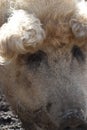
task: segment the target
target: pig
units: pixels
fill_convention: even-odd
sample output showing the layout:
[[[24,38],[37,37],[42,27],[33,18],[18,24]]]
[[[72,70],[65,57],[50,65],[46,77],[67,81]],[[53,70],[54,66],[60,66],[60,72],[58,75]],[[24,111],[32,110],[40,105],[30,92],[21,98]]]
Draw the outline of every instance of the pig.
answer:
[[[12,108],[19,117],[23,124],[24,130],[87,130],[87,3],[83,0],[0,0],[0,84]]]

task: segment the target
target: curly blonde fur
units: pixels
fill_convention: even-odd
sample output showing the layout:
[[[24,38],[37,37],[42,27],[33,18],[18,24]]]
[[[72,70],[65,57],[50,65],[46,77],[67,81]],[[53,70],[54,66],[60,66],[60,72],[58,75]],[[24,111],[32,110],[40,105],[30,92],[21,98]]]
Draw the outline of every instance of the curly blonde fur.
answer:
[[[51,22],[56,21],[62,25],[58,28],[57,28],[57,34],[59,38],[58,43],[63,41],[60,40],[62,35],[63,34],[59,33],[58,32],[64,32],[65,30],[69,30],[67,33],[68,40],[69,38],[70,34],[73,40],[73,35],[77,38],[81,37],[83,38],[84,37],[85,38],[87,34],[87,29],[85,29],[82,24],[85,24],[83,23],[87,22],[87,15],[86,6],[84,0],[83,0],[80,2],[77,0],[47,0],[3,0],[5,1],[0,0],[0,27],[1,25],[0,32],[0,60],[1,64],[8,62],[15,58],[18,54],[23,54],[31,51],[39,47],[44,41],[44,39],[47,39],[46,35],[47,36],[49,37],[50,32],[47,30],[52,30],[53,26],[53,23],[51,27]],[[82,10],[82,4],[85,8],[85,11]],[[65,42],[66,41],[67,43],[67,41],[64,35]],[[48,27],[48,22],[50,25],[50,27]],[[84,26],[87,28],[87,24]],[[64,25],[66,24],[67,26],[65,27]],[[73,41],[72,39],[71,43]],[[55,8],[52,7],[54,6]],[[62,8],[62,12],[61,10]]]
[[[27,14],[25,11],[21,10],[17,10],[13,12],[12,15],[8,20],[8,22],[3,25],[0,30],[0,46],[1,62],[5,62],[5,60],[11,59],[15,57],[17,54],[21,54],[26,53],[30,50],[27,48],[32,47],[36,48],[34,47],[38,44],[36,43],[41,43],[45,37],[45,35],[44,31],[41,26],[40,20],[35,17],[35,16],[31,14]]]

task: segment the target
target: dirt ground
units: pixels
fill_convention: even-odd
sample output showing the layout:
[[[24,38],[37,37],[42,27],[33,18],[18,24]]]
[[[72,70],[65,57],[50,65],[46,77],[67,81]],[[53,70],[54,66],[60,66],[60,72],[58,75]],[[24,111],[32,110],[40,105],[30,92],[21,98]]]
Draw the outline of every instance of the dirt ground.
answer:
[[[2,93],[0,89],[0,130],[24,130],[22,127],[22,125],[20,121],[16,115],[14,115],[9,104],[7,102],[5,97]]]

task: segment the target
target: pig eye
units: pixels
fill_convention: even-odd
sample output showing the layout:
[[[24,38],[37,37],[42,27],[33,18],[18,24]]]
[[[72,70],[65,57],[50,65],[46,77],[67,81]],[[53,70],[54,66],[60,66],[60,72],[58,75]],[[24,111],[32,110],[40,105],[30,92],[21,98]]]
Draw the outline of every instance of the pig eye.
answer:
[[[82,51],[79,47],[75,45],[75,47],[74,45],[71,51],[72,52],[72,56],[76,58],[79,62],[84,62],[85,60],[85,56]]]
[[[25,59],[27,65],[28,63],[29,67],[35,68],[40,66],[41,62],[44,61],[45,61],[46,54],[42,51],[37,51],[36,53],[27,55]]]

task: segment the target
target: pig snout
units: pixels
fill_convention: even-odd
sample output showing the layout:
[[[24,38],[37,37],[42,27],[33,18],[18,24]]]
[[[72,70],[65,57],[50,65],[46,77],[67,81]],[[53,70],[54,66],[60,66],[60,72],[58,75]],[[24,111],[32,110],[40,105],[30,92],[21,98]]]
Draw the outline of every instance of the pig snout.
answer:
[[[59,130],[87,130],[87,124],[85,116],[83,112],[84,111],[75,110],[71,110],[73,111],[69,111],[65,113],[64,114],[63,118],[62,118]]]

